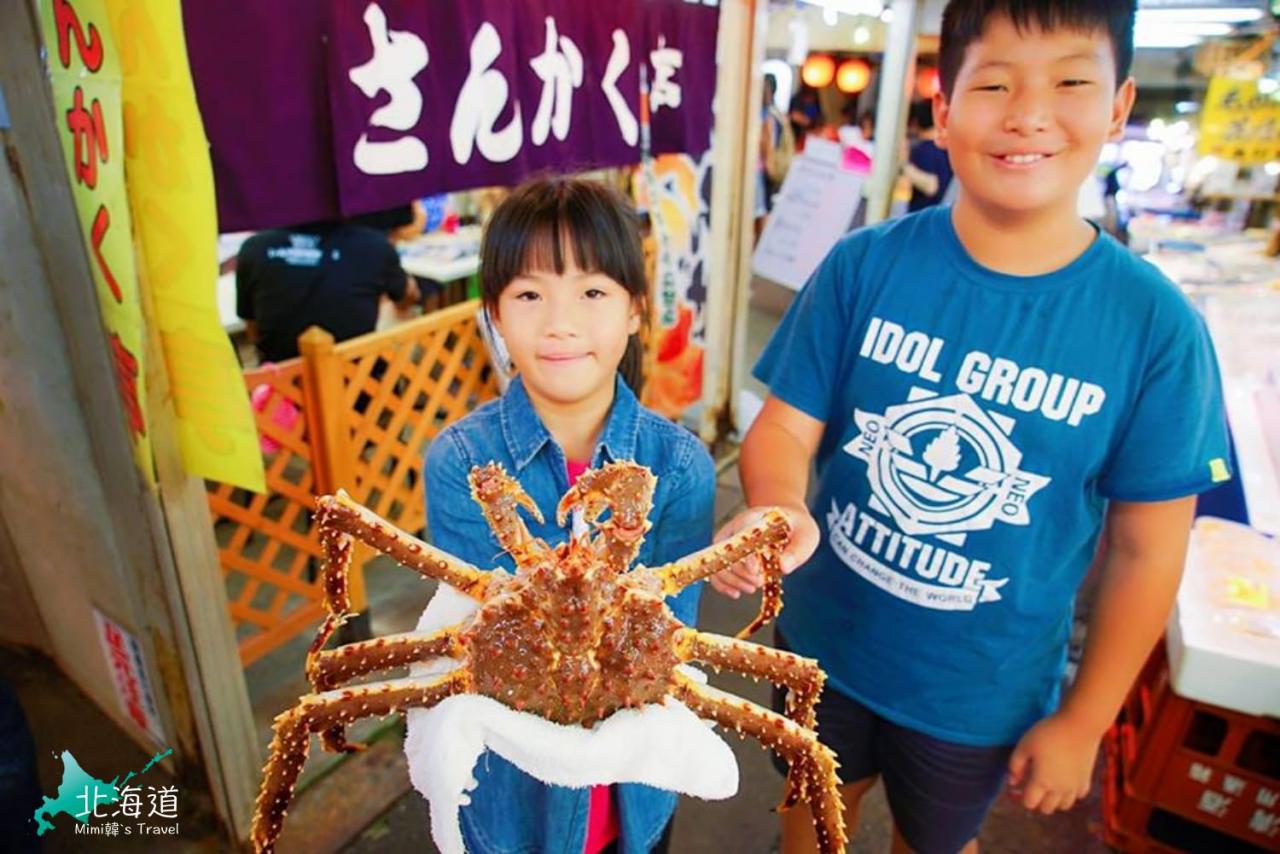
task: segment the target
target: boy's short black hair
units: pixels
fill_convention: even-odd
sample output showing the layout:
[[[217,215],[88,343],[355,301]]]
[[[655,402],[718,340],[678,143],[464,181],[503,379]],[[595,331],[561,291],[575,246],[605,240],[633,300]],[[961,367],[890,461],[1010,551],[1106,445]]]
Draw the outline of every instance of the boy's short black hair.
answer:
[[[1133,36],[1137,2],[1133,0],[950,0],[944,12],[941,29],[939,70],[943,94],[949,99],[953,93],[955,81],[969,45],[981,38],[989,22],[996,17],[1007,17],[1019,31],[1036,28],[1047,32],[1064,29],[1088,32],[1103,31],[1111,40],[1118,85],[1128,78],[1133,58]]]

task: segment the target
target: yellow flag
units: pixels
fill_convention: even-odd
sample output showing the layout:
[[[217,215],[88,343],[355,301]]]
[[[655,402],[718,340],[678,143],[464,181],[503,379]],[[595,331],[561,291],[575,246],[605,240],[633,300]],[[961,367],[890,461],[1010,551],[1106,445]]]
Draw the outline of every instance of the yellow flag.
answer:
[[[263,464],[255,426],[239,365],[219,318],[215,296],[218,267],[216,252],[217,228],[211,163],[189,68],[179,2],[175,0],[105,0],[113,26],[120,39],[127,188],[139,244],[143,278],[150,296],[170,382],[183,463],[192,474],[261,492],[266,490]]]

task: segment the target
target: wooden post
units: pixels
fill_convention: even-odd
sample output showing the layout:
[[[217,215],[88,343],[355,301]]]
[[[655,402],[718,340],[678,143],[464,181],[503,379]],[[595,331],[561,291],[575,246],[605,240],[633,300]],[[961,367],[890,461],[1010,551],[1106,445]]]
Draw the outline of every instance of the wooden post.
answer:
[[[304,408],[313,452],[314,490],[317,495],[335,493],[339,488],[355,492],[355,480],[342,377],[342,359],[335,351],[335,338],[319,326],[311,326],[299,337],[298,343],[304,366],[303,378]],[[362,544],[357,544],[351,567],[349,586],[352,608],[364,615],[367,623],[367,597],[364,580],[363,566],[370,550]]]
[[[752,275],[751,262],[754,251],[754,213],[755,205],[754,192],[742,205],[737,257],[736,287],[732,293],[731,340],[729,371],[727,379],[728,396],[719,419],[719,439],[732,430],[740,442],[743,437],[738,420],[739,401],[745,378],[750,368],[746,358]],[[763,75],[761,68],[763,63],[768,20],[767,8],[757,9],[754,20],[755,34],[751,56],[751,75],[752,83],[748,103],[748,116],[756,117],[758,108],[750,107],[761,102],[763,91]],[[750,158],[750,151],[758,150],[762,123],[756,121],[747,163],[754,168],[755,160]],[[752,188],[756,187],[753,174]]]
[[[215,703],[206,725],[211,731],[210,743],[214,754],[208,761],[223,789],[220,798],[231,816],[238,840],[247,839],[260,769],[259,750],[244,671],[240,664],[234,628],[229,617],[229,605],[203,479],[188,474],[183,464],[170,381],[143,266],[137,265],[146,324],[146,373],[147,405],[160,503],[174,557],[174,576],[195,654],[203,672],[203,689]],[[209,270],[209,286],[213,288],[217,270]]]
[[[712,192],[710,261],[712,282],[706,306],[701,436],[705,442],[714,443],[731,427],[736,353],[741,350],[735,339],[745,335],[745,311],[750,273],[757,164],[761,124],[759,108],[763,79],[758,72],[763,60],[766,5],[758,0],[721,0],[717,53],[716,111],[713,144],[714,175]]]

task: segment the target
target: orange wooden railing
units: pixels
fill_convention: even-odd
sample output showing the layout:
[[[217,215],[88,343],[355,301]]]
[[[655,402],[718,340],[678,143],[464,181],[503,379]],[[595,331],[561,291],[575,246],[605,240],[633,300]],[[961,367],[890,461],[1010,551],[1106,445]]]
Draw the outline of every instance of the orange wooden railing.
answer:
[[[300,338],[301,358],[244,373],[249,390],[266,383],[274,396],[255,417],[261,433],[280,446],[264,455],[267,492],[261,495],[222,483],[208,483],[208,497],[242,663],[247,665],[314,626],[323,613],[320,579],[321,551],[311,512],[314,496],[345,488],[354,498],[408,531],[418,531],[425,524],[421,465],[427,444],[442,428],[497,394],[497,386],[476,323],[477,302],[471,300],[396,327],[337,344],[325,331],[314,327]],[[362,572],[352,572],[353,607],[364,608]],[[277,418],[276,409],[291,404],[297,408],[297,418]]]

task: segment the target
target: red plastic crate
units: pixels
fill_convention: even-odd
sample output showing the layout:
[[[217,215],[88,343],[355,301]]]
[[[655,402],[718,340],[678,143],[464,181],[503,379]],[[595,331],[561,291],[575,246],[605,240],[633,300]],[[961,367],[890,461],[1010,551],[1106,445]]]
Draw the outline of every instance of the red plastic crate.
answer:
[[[1111,847],[1128,854],[1263,854],[1277,850],[1272,846],[1263,846],[1243,840],[1207,825],[1174,813],[1136,797],[1126,790],[1124,765],[1117,731],[1112,729],[1104,740],[1104,771],[1102,785],[1103,839]]]
[[[1266,850],[1280,852],[1280,722],[1248,715],[1178,697],[1170,687],[1164,646],[1160,643],[1144,667],[1107,742],[1112,754],[1108,777],[1117,786],[1108,823],[1115,832],[1146,833],[1152,809],[1166,812]]]
[[[1118,733],[1113,728],[1104,739],[1104,765],[1102,800],[1103,822],[1103,840],[1111,847],[1128,854],[1182,854],[1182,850],[1152,838],[1148,834],[1154,807],[1126,793]]]

